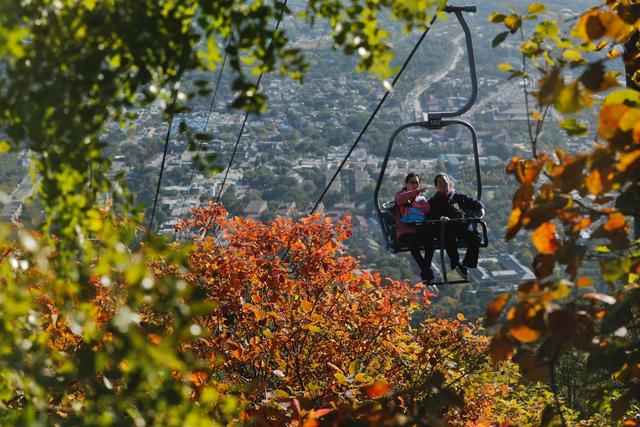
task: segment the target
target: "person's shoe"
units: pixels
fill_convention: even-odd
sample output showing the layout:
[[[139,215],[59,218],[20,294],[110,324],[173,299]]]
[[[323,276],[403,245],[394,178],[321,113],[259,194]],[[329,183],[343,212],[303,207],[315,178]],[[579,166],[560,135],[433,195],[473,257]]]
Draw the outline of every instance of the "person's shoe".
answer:
[[[459,264],[455,267],[455,269],[458,273],[464,280],[468,280],[468,270],[466,266]]]
[[[420,276],[422,280],[423,283],[428,285],[434,282],[434,275],[432,269],[427,269],[429,270],[421,271]]]

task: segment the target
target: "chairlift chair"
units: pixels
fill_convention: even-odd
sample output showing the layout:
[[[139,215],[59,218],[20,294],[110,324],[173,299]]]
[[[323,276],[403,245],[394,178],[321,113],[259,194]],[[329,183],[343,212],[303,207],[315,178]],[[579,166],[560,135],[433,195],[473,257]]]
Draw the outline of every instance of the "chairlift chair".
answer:
[[[465,120],[457,118],[469,110],[477,98],[477,79],[471,34],[462,12],[476,12],[476,6],[448,6],[443,10],[448,13],[454,13],[464,32],[472,87],[471,95],[465,105],[454,111],[427,113],[427,120],[403,124],[394,131],[389,140],[388,145],[374,192],[374,203],[387,249],[394,253],[408,252],[409,248],[400,244],[396,239],[395,230],[397,211],[394,201],[380,202],[379,195],[381,186],[395,139],[403,130],[414,127],[425,128],[429,130],[439,130],[451,125],[457,125],[462,126],[468,130],[472,140],[476,178],[476,198],[481,201],[482,189],[477,135],[473,126]],[[429,224],[438,224],[440,228],[439,236],[434,236],[434,247],[440,249],[440,258],[443,281],[432,283],[436,285],[462,283],[468,283],[468,280],[448,280],[445,263],[444,252],[444,223],[438,220],[430,220],[416,225],[417,226],[429,226]],[[488,247],[488,236],[486,223],[479,217],[470,216],[466,218],[449,220],[465,222],[481,229],[481,242],[480,247]],[[458,240],[457,248],[466,248],[466,241]]]

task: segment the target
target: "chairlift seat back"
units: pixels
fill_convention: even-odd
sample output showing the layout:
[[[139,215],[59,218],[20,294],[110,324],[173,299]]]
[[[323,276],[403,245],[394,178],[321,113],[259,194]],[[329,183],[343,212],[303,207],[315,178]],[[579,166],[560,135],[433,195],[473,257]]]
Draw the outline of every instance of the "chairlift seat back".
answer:
[[[397,240],[395,230],[396,224],[396,220],[398,213],[395,202],[391,201],[382,204],[382,215],[383,223],[381,224],[385,235],[385,241],[387,248],[396,253],[406,252],[410,251],[409,247],[403,244]],[[488,242],[487,227],[485,222],[479,218],[479,212],[467,212],[467,218],[473,221],[473,227],[480,226],[481,243],[480,247],[488,247]],[[434,232],[433,241],[433,247],[436,249],[441,248],[439,235]],[[467,242],[463,239],[457,238],[456,244],[458,248],[467,248]],[[415,223],[416,227],[427,226],[423,223]],[[430,226],[436,226],[437,222]],[[423,246],[418,249],[426,249]]]

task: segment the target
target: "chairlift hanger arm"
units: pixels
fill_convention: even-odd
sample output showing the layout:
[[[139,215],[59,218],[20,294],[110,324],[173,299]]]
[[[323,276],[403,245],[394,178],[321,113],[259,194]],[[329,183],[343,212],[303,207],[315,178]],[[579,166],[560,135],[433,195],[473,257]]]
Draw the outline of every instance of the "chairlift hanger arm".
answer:
[[[458,119],[451,119],[447,120],[440,120],[439,128],[454,124],[461,125],[468,129],[470,131],[472,138],[472,143],[474,158],[474,162],[476,178],[476,199],[481,201],[482,192],[482,188],[480,168],[479,154],[478,141],[477,134],[474,128],[471,124],[464,120]],[[427,127],[432,128],[429,125],[431,120],[425,122]]]
[[[427,114],[430,120],[438,120],[443,118],[460,116],[468,111],[476,101],[478,92],[478,88],[475,61],[472,39],[471,33],[468,25],[464,17],[463,12],[475,12],[476,10],[475,6],[465,6],[461,7],[451,6],[447,6],[444,10],[445,12],[454,13],[463,29],[465,36],[466,48],[468,55],[468,59],[472,90],[470,96],[465,105],[455,111],[435,112]]]
[[[465,6],[459,6],[447,5],[443,10],[444,12],[449,13],[456,13],[460,12],[475,13],[477,10],[476,6],[471,5]]]

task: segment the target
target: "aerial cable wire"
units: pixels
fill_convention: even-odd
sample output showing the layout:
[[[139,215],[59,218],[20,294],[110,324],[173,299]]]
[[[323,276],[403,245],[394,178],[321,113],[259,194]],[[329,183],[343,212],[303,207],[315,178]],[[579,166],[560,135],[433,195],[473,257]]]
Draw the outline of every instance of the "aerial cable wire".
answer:
[[[205,135],[208,125],[213,109],[221,80],[226,63],[228,54],[227,50],[231,42],[231,38],[230,36],[226,45],[224,57],[217,79],[213,93],[207,116],[201,133]],[[186,203],[186,199],[189,192],[191,190],[192,184],[199,161],[199,154],[203,144],[201,141],[196,152],[196,159],[193,164],[187,188],[183,196],[182,204],[180,210],[179,217],[181,217]]]
[[[173,99],[170,105],[170,115],[169,120],[168,127],[165,140],[164,149],[158,179],[151,216],[148,228],[148,232],[151,233],[152,228],[157,205],[161,184],[162,177],[165,165],[167,155],[171,132],[172,125],[174,117],[175,109],[179,90],[178,88],[174,88],[175,93],[174,94]]]
[[[336,171],[329,182],[325,187],[322,193],[315,204],[309,215],[311,215],[315,212],[333,183],[339,174],[371,123],[386,100],[391,90],[386,90],[383,96],[353,144],[352,145]],[[400,70],[391,83],[391,88],[393,88],[401,76],[434,23],[438,15],[434,14],[434,15],[426,28],[414,46],[412,50],[404,62]]]
[[[247,110],[246,112],[232,152],[231,157],[227,166],[223,180],[221,184],[220,189],[216,198],[216,203],[219,203],[223,192],[224,186],[226,182],[230,169],[233,163],[238,146],[243,134],[244,130],[250,111]],[[283,16],[287,5],[288,0],[284,0],[282,7],[281,12],[275,27],[274,32],[274,36],[278,30],[282,21]],[[265,72],[261,72],[259,76],[255,85],[256,89],[256,93],[259,89],[260,83],[263,76]],[[273,36],[267,49],[268,52],[271,49],[273,42]]]

